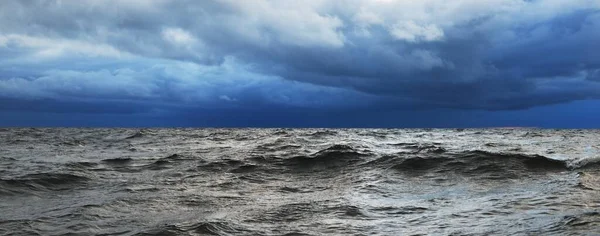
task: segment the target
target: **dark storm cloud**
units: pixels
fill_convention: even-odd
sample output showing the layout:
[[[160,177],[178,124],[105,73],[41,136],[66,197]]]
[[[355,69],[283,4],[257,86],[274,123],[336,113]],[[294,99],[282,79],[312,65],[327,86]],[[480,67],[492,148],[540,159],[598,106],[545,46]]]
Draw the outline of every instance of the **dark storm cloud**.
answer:
[[[0,98],[0,110],[5,111],[19,111],[26,110],[32,112],[68,113],[84,113],[107,114],[122,114],[151,113],[153,109],[156,109],[156,104],[148,104],[137,102],[125,101],[59,101],[47,99],[41,100],[26,100],[20,99]]]
[[[600,39],[600,4],[593,0],[564,1],[560,0],[423,1],[383,0],[337,1],[313,0],[309,1],[229,0],[200,1],[172,0],[71,0],[0,1],[0,96],[12,99],[50,99],[54,101],[70,102],[82,99],[131,101],[149,104],[172,104],[206,108],[289,107],[340,109],[458,108],[495,110],[524,108],[576,100],[600,98],[600,55],[596,53]]]

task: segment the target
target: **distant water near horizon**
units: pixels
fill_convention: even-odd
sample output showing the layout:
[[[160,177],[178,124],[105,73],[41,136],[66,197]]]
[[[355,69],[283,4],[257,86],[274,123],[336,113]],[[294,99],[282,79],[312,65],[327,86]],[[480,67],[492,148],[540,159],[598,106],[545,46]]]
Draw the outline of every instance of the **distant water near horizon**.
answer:
[[[0,128],[0,235],[491,235],[598,235],[600,222],[600,130],[559,130],[526,128],[494,129],[206,129]]]

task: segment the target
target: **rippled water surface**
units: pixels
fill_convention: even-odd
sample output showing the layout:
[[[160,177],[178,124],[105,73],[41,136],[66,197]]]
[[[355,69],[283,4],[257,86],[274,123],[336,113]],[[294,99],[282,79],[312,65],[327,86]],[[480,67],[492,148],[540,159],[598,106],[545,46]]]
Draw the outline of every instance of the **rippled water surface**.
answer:
[[[0,129],[0,234],[5,235],[352,235],[402,235],[421,234],[462,235],[517,234],[594,235],[600,228],[600,175],[599,166],[600,130],[484,129],[464,130],[330,129],[5,129]]]

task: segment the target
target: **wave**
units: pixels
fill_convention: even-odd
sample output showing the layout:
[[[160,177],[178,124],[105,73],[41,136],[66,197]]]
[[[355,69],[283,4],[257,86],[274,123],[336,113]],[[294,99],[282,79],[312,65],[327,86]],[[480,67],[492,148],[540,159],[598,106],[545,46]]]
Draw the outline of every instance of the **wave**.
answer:
[[[308,135],[318,138],[326,136],[331,136],[338,135],[339,133],[335,131],[331,130],[322,130],[314,132]]]
[[[91,168],[97,167],[98,165],[98,163],[90,162],[72,162],[64,164],[66,167],[72,170],[79,171],[85,171]]]
[[[588,227],[593,225],[596,227],[600,226],[600,212],[592,211],[594,212],[586,212],[577,216],[571,216],[565,217],[565,219],[564,224],[573,227],[588,226]]]
[[[373,210],[377,212],[381,212],[386,214],[389,215],[402,215],[417,214],[421,214],[425,212],[426,211],[430,210],[429,208],[416,206],[405,206],[401,207],[382,207],[374,208]]]
[[[256,172],[263,169],[261,164],[255,164],[244,161],[237,160],[233,159],[223,159],[223,160],[208,162],[205,161],[201,164],[190,170],[196,172],[226,173],[244,174]],[[239,177],[243,178],[244,176]]]
[[[171,165],[176,163],[182,161],[196,160],[203,161],[201,158],[193,156],[175,153],[165,157],[157,159],[157,160],[152,163],[148,165],[146,165],[146,167],[152,170],[157,170],[168,169]]]
[[[292,233],[288,233],[281,235],[284,236],[312,236],[314,235],[310,234],[299,232],[290,232]]]
[[[61,142],[61,145],[70,146],[84,146],[87,144],[83,141],[74,139],[73,140],[69,140]]]
[[[498,153],[483,151],[470,151],[466,152],[462,155],[466,158],[470,158],[474,160],[492,160],[501,162],[510,161],[515,161],[518,163],[522,163],[525,167],[529,169],[550,170],[562,170],[569,169],[568,162],[549,158],[545,156],[539,155],[516,154],[514,153]]]
[[[203,170],[221,171],[240,166],[244,164],[244,162],[238,160],[230,159],[223,159],[223,160],[205,163],[200,165],[197,167]]]
[[[223,222],[199,222],[201,223],[183,224],[171,224],[163,226],[162,228],[153,230],[146,232],[135,234],[138,236],[150,236],[155,235],[160,236],[167,235],[179,235],[183,234],[202,235],[237,235],[245,233],[248,234],[249,232],[248,230],[237,228],[239,227],[234,227],[227,223]]]
[[[337,208],[338,215],[340,215],[343,217],[366,217],[366,216],[362,209],[358,207],[349,205],[344,205]]]
[[[599,191],[600,189],[600,176],[584,172],[578,172],[578,176],[579,180],[578,187],[588,190],[594,190]]]
[[[483,151],[466,151],[468,152],[432,154],[426,155],[384,156],[366,164],[373,165],[386,166],[398,171],[409,174],[421,174],[425,172],[434,172],[438,173],[451,172],[467,175],[487,175],[488,179],[501,178],[508,178],[540,172],[569,170],[570,166],[567,162],[553,159],[538,155],[531,155],[508,153],[498,153]]]
[[[285,163],[289,165],[301,167],[338,167],[344,166],[356,163],[363,161],[363,157],[370,154],[366,151],[361,151],[357,150],[350,146],[346,145],[334,145],[330,147],[319,151],[311,155],[307,156],[296,156],[285,160]]]
[[[412,150],[412,152],[417,153],[425,152],[430,153],[444,153],[448,151],[445,148],[437,146],[440,143],[434,143],[430,144],[424,143],[426,144],[420,143],[397,143],[393,144],[389,144],[392,146],[399,147],[405,149]]]
[[[272,132],[271,135],[284,136],[289,135],[287,134],[291,134],[289,133],[294,131],[290,129],[278,129],[274,131],[273,130],[273,134]]]
[[[14,161],[17,161],[17,159],[10,157],[0,157],[0,161],[4,162],[7,161],[12,161],[10,162]]]
[[[102,162],[110,164],[118,164],[116,165],[122,164],[126,164],[134,160],[131,158],[125,157],[127,158],[115,158],[103,159]]]
[[[47,129],[42,137],[34,139],[31,133],[23,136],[6,133],[4,143],[10,142],[13,136],[25,140],[23,144],[5,146],[0,156],[0,217],[0,234],[29,230],[41,234],[166,235],[319,235],[327,234],[352,235],[387,234],[548,234],[549,227],[559,226],[552,234],[593,234],[600,224],[599,213],[590,213],[600,193],[600,158],[592,158],[597,154],[596,133],[557,144],[550,141],[560,140],[560,136],[548,132],[548,138],[538,140],[520,137],[525,131],[517,130],[510,136],[491,130],[481,130],[482,135],[472,135],[477,129],[457,133],[453,130],[435,130],[428,133],[421,130],[357,130],[296,129],[290,130],[258,129],[201,129],[179,130],[108,129],[88,130],[73,129],[55,130]],[[80,140],[87,144],[85,148],[60,142]],[[225,142],[211,141],[210,133]],[[3,223],[7,220],[25,220],[21,223]],[[468,151],[471,146],[486,151]],[[555,156],[565,157],[565,161],[551,159]],[[465,199],[474,203],[465,207]],[[540,155],[529,155],[538,150]]]
[[[135,133],[131,135],[126,137],[125,139],[135,139],[144,137],[149,134],[150,134],[150,131],[146,130],[140,130]]]
[[[27,193],[31,193],[37,191],[57,191],[71,189],[77,186],[84,184],[90,180],[88,177],[78,175],[62,173],[41,173],[39,174],[31,174],[12,179],[0,179],[0,194],[11,195]]]
[[[298,188],[284,186],[279,189],[280,192],[293,193],[298,193],[302,192],[302,190]]]
[[[596,230],[600,225],[600,212],[594,211],[585,212],[575,215],[569,215],[565,216],[559,221],[553,224],[552,227],[549,227],[549,232],[571,232],[575,234],[581,234],[579,233],[575,233],[579,230],[584,230],[588,229]]]
[[[577,169],[581,169],[596,168],[600,166],[600,157],[595,157],[597,158],[587,158],[580,160],[574,161],[570,163],[569,163],[572,168]]]
[[[260,153],[267,152],[286,151],[298,149],[302,147],[302,146],[294,144],[285,144],[285,141],[280,141],[278,140],[274,142],[257,146],[254,151]]]
[[[255,171],[258,167],[257,165],[249,164],[243,164],[245,165],[241,165],[229,171],[229,172],[234,173],[246,173]]]
[[[162,159],[160,159],[147,166],[147,167],[152,170],[157,170],[166,169],[170,168],[167,166],[173,163],[172,162],[168,160]]]
[[[248,221],[253,222],[290,222],[299,221],[311,217],[310,213],[315,212],[320,212],[324,210],[323,207],[315,203],[293,203],[291,204],[287,204],[265,210],[251,220]]]

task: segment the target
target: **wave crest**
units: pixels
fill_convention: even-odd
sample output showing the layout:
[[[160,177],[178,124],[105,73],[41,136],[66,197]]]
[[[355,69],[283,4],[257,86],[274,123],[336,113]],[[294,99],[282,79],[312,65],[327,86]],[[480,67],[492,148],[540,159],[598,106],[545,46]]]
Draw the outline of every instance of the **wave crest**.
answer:
[[[496,153],[478,150],[451,154],[446,153],[438,155],[414,155],[406,157],[388,156],[384,156],[370,163],[374,165],[384,165],[407,174],[421,174],[424,172],[452,172],[467,175],[488,175],[489,178],[510,178],[535,173],[553,171],[561,171],[570,169],[569,165],[564,161],[557,160],[538,155],[531,155],[508,153]]]
[[[296,165],[302,167],[339,167],[357,163],[363,160],[362,157],[367,156],[369,152],[367,151],[360,151],[350,146],[346,145],[334,145],[319,151],[311,155],[307,156],[296,156],[286,160],[286,164],[291,165]]]

